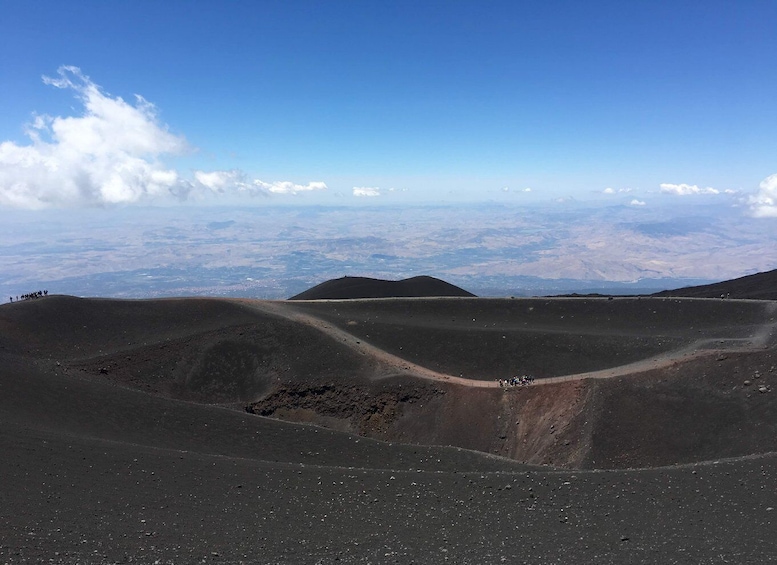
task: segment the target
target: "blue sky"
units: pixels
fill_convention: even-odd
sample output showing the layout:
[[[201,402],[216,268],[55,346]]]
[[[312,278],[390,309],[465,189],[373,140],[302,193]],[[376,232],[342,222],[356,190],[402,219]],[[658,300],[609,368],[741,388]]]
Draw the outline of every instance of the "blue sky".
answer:
[[[4,54],[0,77],[0,206],[40,208],[189,201],[303,202],[500,200],[611,199],[638,206],[669,198],[712,198],[762,216],[777,216],[777,104],[776,2],[549,1],[535,2],[293,2],[27,2],[0,0],[0,47]],[[135,137],[127,136],[127,123],[134,124]]]

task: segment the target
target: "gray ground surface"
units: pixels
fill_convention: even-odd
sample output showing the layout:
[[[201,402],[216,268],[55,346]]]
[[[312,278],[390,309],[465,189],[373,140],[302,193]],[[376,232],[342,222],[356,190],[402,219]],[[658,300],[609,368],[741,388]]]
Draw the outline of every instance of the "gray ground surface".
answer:
[[[763,563],[777,558],[777,456],[769,454],[642,470],[565,470],[527,465],[461,449],[388,443],[315,427],[270,420],[227,407],[176,399],[164,383],[174,382],[176,360],[188,359],[187,351],[245,338],[252,324],[263,324],[250,339],[302,348],[316,335],[295,327],[289,337],[284,320],[262,317],[226,302],[52,302],[0,308],[0,563],[502,563]],[[333,355],[346,361],[297,360],[288,352],[272,362],[302,371],[318,367],[361,367],[359,359],[326,340],[313,343],[318,356]],[[111,378],[120,370],[112,367],[107,374],[87,371],[92,359],[115,359],[118,352],[136,362],[135,381]],[[754,395],[741,385],[741,372],[729,397],[769,416],[771,394]],[[663,374],[641,377],[641,403],[676,390]],[[612,379],[619,387],[599,409],[615,413],[630,390],[627,379]],[[709,367],[702,367],[686,380],[695,392],[709,390]],[[747,361],[733,357],[714,363],[731,372],[749,367]],[[745,308],[740,315],[743,327],[758,317]],[[708,319],[703,307],[695,315],[694,328]],[[660,331],[681,335],[677,321]],[[732,389],[721,372],[719,390]],[[53,320],[46,311],[53,303],[58,309]],[[714,327],[714,311],[706,327]]]

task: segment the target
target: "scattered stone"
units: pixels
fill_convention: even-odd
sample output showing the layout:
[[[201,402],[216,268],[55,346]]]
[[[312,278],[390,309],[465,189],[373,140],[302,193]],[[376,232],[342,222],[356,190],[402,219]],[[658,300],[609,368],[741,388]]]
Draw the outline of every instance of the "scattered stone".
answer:
[[[621,536],[620,541],[623,542],[629,541],[629,537],[625,536]]]
[[[769,392],[768,386],[762,385],[760,387],[759,385],[758,391],[761,393],[765,393]]]
[[[749,380],[745,380],[743,384],[745,385],[743,386],[748,386],[752,384],[753,383]]]

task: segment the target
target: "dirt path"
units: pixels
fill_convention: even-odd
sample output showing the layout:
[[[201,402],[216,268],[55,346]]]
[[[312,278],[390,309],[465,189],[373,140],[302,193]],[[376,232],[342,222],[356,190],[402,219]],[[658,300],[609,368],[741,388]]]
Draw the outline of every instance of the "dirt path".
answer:
[[[434,371],[391,354],[321,319],[297,311],[281,302],[245,300],[237,299],[240,303],[260,312],[278,316],[317,329],[361,354],[369,356],[379,361],[392,370],[422,378],[441,381],[452,382],[466,386],[487,388],[499,386],[496,382],[467,379]],[[390,375],[393,371],[387,371],[386,376]]]
[[[618,377],[668,367],[683,362],[704,357],[718,355],[724,352],[747,352],[761,350],[773,346],[777,341],[777,322],[764,323],[756,334],[748,338],[712,339],[697,340],[684,348],[628,364],[601,370],[544,378],[534,381],[532,386],[587,379],[601,379]],[[470,379],[437,372],[389,353],[323,320],[296,310],[291,306],[281,301],[269,301],[246,299],[227,299],[260,312],[280,317],[317,329],[361,354],[374,358],[393,370],[421,378],[458,384],[463,386],[483,388],[499,388],[498,382]],[[770,305],[770,312],[777,307]],[[389,371],[386,376],[393,374]]]

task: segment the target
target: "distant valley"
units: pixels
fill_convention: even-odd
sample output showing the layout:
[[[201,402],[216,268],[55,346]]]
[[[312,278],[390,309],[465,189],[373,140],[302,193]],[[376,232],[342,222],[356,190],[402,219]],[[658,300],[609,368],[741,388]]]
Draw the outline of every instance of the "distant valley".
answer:
[[[594,207],[575,204],[532,206],[494,204],[469,205],[338,207],[167,208],[86,210],[63,215],[59,212],[36,212],[46,220],[32,222],[24,212],[2,217],[0,256],[0,296],[18,295],[32,288],[82,296],[128,297],[197,296],[238,296],[274,299],[287,298],[323,281],[348,275],[398,279],[424,274],[434,275],[481,296],[516,296],[576,293],[637,294],[719,281],[774,268],[777,264],[777,228],[768,222],[741,223],[741,217],[718,207],[669,207],[649,209],[624,206]]]

